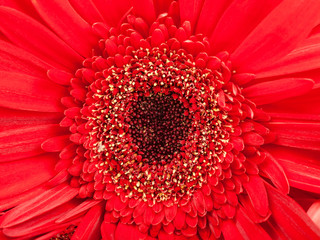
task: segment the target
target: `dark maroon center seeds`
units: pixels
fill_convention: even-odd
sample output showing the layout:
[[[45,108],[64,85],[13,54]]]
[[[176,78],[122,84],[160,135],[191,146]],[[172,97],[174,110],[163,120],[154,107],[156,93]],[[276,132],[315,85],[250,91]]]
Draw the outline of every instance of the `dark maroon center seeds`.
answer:
[[[133,143],[137,145],[141,153],[142,161],[151,164],[165,164],[171,161],[172,157],[180,152],[182,146],[181,142],[186,139],[191,125],[191,121],[188,116],[188,109],[184,107],[182,103],[177,100],[175,100],[170,96],[156,94],[148,97],[143,96],[138,98],[138,101],[133,103],[130,115],[129,126],[130,124],[129,133],[133,139]]]

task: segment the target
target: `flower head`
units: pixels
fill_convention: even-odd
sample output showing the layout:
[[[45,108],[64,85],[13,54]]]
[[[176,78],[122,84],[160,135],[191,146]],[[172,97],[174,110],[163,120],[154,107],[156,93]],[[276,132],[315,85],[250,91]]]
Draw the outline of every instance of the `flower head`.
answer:
[[[1,234],[8,239],[168,239],[309,239],[319,239],[319,203],[315,201],[319,196],[320,170],[317,158],[319,147],[319,113],[315,102],[318,98],[319,38],[318,30],[320,2],[314,0],[292,2],[287,0],[262,3],[254,0],[246,1],[98,1],[35,0],[19,5],[11,1],[0,7],[1,59],[0,83],[3,130],[0,134],[1,170],[0,180],[4,189],[0,193],[0,209],[4,212],[0,219]]]

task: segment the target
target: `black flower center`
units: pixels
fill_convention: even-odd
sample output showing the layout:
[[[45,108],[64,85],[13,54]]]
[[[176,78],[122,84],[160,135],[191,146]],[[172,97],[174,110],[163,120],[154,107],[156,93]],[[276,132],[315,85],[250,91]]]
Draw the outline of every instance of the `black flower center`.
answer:
[[[174,99],[170,96],[157,94],[147,97],[145,96],[139,97],[137,102],[132,103],[132,110],[130,122],[130,133],[133,138],[133,142],[139,147],[139,151],[142,155],[142,160],[154,165],[158,163],[164,164],[171,160],[174,155],[178,154],[182,145],[181,141],[185,140],[188,134],[188,130],[191,124],[191,120],[188,117],[188,109],[186,109],[180,101]]]

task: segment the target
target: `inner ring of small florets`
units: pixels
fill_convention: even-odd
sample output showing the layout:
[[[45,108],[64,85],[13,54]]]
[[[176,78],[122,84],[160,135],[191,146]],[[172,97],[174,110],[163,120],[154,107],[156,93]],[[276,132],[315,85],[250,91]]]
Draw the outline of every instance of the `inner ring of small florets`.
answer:
[[[187,55],[163,51],[157,48],[151,50],[141,49],[134,52],[134,58],[127,64],[122,67],[113,66],[103,72],[105,78],[96,80],[89,88],[91,89],[88,109],[90,113],[87,118],[90,129],[89,137],[85,145],[91,151],[90,155],[96,162],[97,171],[102,175],[105,184],[115,184],[130,197],[134,196],[149,199],[166,200],[172,197],[181,197],[192,192],[206,182],[207,177],[215,174],[217,164],[226,153],[225,148],[229,147],[229,140],[230,134],[233,130],[227,112],[218,106],[217,97],[223,84],[213,72],[197,68]],[[162,130],[153,135],[151,127],[156,121],[147,122],[157,111],[166,108],[167,120],[154,126]],[[152,136],[161,140],[152,142]],[[148,117],[143,116],[145,109]],[[168,142],[159,143],[164,140]]]

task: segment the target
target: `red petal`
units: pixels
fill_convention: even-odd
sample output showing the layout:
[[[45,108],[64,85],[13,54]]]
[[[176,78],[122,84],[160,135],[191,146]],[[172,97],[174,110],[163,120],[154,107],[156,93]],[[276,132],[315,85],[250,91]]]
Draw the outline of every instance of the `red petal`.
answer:
[[[47,74],[49,78],[49,79],[58,84],[62,85],[66,85],[66,86],[70,85],[70,81],[73,76],[71,73],[66,72],[59,69],[51,69],[49,70],[48,70]]]
[[[74,63],[81,63],[82,58],[76,53],[60,39],[45,27],[33,19],[28,16],[13,9],[5,7],[0,7],[0,28],[7,37],[13,42],[19,46],[26,49],[38,57],[45,60],[56,67],[65,66],[71,69],[75,68],[74,67]]]
[[[70,3],[63,0],[53,0],[49,2],[45,0],[33,0],[32,2],[34,6],[40,15],[57,34],[67,43],[80,54],[85,57],[89,57],[92,51],[92,47],[96,44],[97,40],[89,24],[82,19],[75,11],[70,4]]]
[[[38,216],[55,208],[67,202],[73,198],[78,194],[78,189],[72,188],[67,185],[62,184],[56,187],[45,192],[31,200],[20,205],[6,213],[2,218],[3,218],[1,225],[3,227],[8,227],[17,225],[30,219],[34,217]],[[35,170],[39,171],[38,169]]]
[[[104,0],[92,0],[92,1],[95,5],[105,20],[108,25],[113,26],[118,26],[118,23],[119,25],[121,19],[130,8],[131,6],[129,0],[124,0],[120,1],[114,0],[108,0],[107,2]],[[106,4],[108,4],[108,7],[106,7]]]
[[[55,175],[54,166],[56,161],[56,157],[49,154],[39,156],[10,162],[5,162],[0,164],[0,179],[1,185],[0,198],[8,198],[19,194],[23,192],[31,189],[45,182]]]
[[[174,225],[176,229],[181,230],[184,226],[186,222],[186,213],[180,208],[178,208],[176,217],[174,219]]]
[[[255,72],[259,69],[266,67],[295,48],[298,43],[305,38],[306,38],[312,29],[319,21],[318,9],[320,8],[320,2],[316,0],[299,0],[301,1],[284,0],[258,25],[240,45],[231,56],[231,60],[238,70],[244,71]]]
[[[234,239],[240,240],[244,239],[242,235],[239,231],[235,224],[232,220],[224,220],[222,224],[221,229],[225,240],[236,240]]]
[[[136,1],[131,1],[131,3],[133,6],[133,10],[136,16],[140,16],[141,17],[148,22],[149,25],[151,25],[154,21],[156,17],[155,13],[154,4],[152,0],[134,0]]]
[[[213,0],[205,0],[200,14],[199,17],[196,29],[197,34],[198,33],[202,33],[207,36],[210,36],[222,14],[232,1],[228,0],[229,1]]]
[[[51,113],[37,112],[25,111],[9,109],[0,107],[1,116],[0,117],[0,131],[9,130],[9,129],[25,127],[26,126],[42,125],[49,124],[55,124],[59,122],[62,118],[63,117],[63,113]]]
[[[169,222],[174,221],[172,220],[176,217],[177,211],[177,206],[178,205],[174,204],[170,207],[165,207],[165,209],[164,210],[167,221]]]
[[[72,237],[73,239],[84,240],[93,240],[100,239],[101,235],[100,234],[100,227],[103,220],[103,212],[104,208],[102,203],[91,208],[88,212],[84,217],[81,222],[78,226],[73,236]]]
[[[194,192],[192,199],[192,202],[199,214],[199,215],[203,216],[203,213],[204,215],[206,211],[205,200],[203,194],[199,189],[198,191]]]
[[[46,80],[37,78],[22,74],[0,71],[0,78],[3,81],[0,81],[0,91],[1,97],[0,102],[0,106],[16,109],[25,110],[48,112],[57,112],[62,111],[62,107],[59,100],[64,94],[64,89],[57,86],[53,84]]]
[[[141,233],[136,226],[119,223],[117,226],[115,233],[115,240],[131,240],[144,239],[146,238],[145,234]]]
[[[192,30],[199,16],[200,11],[202,7],[203,1],[199,0],[181,0],[180,2],[179,0],[180,11],[180,15],[181,23],[182,25],[185,21],[189,21],[191,24]]]
[[[148,226],[152,224],[156,214],[155,213],[152,209],[152,208],[148,206],[146,209],[145,213],[144,214],[144,223]]]
[[[51,66],[42,60],[33,55],[26,51],[9,43],[5,41],[0,40],[0,69],[7,71],[18,72],[35,76],[40,77],[45,77],[47,69],[51,68]]]
[[[55,223],[55,219],[56,219],[67,210],[76,206],[80,202],[76,201],[72,201],[64,204],[46,213],[29,220],[28,221],[10,228],[4,228],[5,235],[12,237],[16,239],[35,239],[35,236],[43,234],[56,229],[66,228],[71,225],[78,225],[79,219],[76,219],[71,222],[60,224]]]
[[[246,239],[260,239],[271,240],[271,238],[260,225],[253,222],[251,220],[247,215],[247,214],[244,209],[240,206],[237,212],[236,221],[236,225],[238,229],[242,236]]]
[[[261,72],[257,74],[257,78],[261,78],[284,75],[294,73],[302,72],[320,68],[320,36],[317,35],[316,37],[312,37],[305,40],[304,43],[290,53],[285,57],[278,61],[267,69],[265,69]]]
[[[74,208],[73,208],[66,212],[59,218],[56,221],[56,223],[62,223],[66,222],[75,217],[80,215],[89,209],[90,209],[100,203],[102,201],[90,200],[86,200],[80,204]]]
[[[8,197],[0,200],[0,212],[12,208],[37,196],[47,190],[47,188],[43,186],[44,184],[41,185],[36,187],[35,187],[20,194],[16,195],[12,197]]]
[[[320,231],[318,227],[314,224],[304,211],[297,203],[268,184],[266,184],[267,189],[270,202],[270,208],[272,212],[272,217],[276,223],[278,228],[285,232],[286,236],[290,239],[306,239],[315,240],[320,239]]]
[[[264,185],[264,181],[258,176],[254,175],[250,175],[249,178],[249,182],[243,184],[243,185],[247,192],[251,202],[253,206],[259,215],[263,216],[267,216],[269,208],[268,199],[267,193]]]
[[[64,148],[70,144],[69,137],[71,136],[67,135],[62,135],[64,136],[58,136],[50,138],[45,141],[41,144],[42,149],[48,152],[59,152],[64,149]]]
[[[268,104],[279,101],[284,99],[301,95],[306,93],[310,91],[314,85],[314,81],[310,79],[298,78],[286,78],[288,79],[283,79],[265,82],[259,83],[248,87],[243,90],[243,94],[251,100],[258,105]]]
[[[278,1],[268,0],[262,3],[255,0],[251,0],[247,1],[233,1],[224,13],[218,23],[213,33],[210,38],[210,43],[215,53],[223,49],[229,52],[233,52],[233,51],[247,36],[279,3]]]
[[[101,225],[101,233],[103,240],[115,240],[115,232],[117,225],[115,224],[107,223],[104,221]]]
[[[41,148],[41,143],[48,138],[60,133],[60,135],[64,131],[59,125],[53,124],[49,124],[47,125],[39,125],[12,129],[5,131],[0,132],[0,162],[7,161],[15,160],[33,156],[38,155],[44,152]]]
[[[284,170],[291,186],[311,192],[320,193],[320,165],[318,160],[319,156],[318,151],[312,151],[273,146],[266,148],[276,160],[280,163]]]
[[[274,159],[272,155],[268,153],[266,159],[259,165],[259,169],[262,170],[278,189],[280,189],[284,194],[288,194],[289,193],[290,187],[287,177],[281,165]]]
[[[96,7],[92,2],[92,0],[88,0],[83,2],[81,2],[77,0],[69,0],[69,1],[72,6],[82,18],[86,20],[88,23],[93,24],[97,22],[102,22],[102,18],[98,11]]]
[[[315,150],[319,150],[320,148],[319,136],[320,132],[320,123],[298,122],[289,122],[286,121],[282,122],[271,122],[265,125],[270,129],[270,131],[276,135],[276,139],[274,143],[280,145],[308,149]]]

